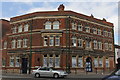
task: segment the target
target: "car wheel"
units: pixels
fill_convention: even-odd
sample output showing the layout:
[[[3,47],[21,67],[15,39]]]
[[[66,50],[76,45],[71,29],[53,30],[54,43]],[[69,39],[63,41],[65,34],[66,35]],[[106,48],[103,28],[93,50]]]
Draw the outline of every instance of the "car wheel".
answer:
[[[40,76],[39,72],[38,74],[37,72],[35,75],[36,78],[39,78]]]
[[[56,72],[54,75],[54,78],[58,78],[59,76]]]

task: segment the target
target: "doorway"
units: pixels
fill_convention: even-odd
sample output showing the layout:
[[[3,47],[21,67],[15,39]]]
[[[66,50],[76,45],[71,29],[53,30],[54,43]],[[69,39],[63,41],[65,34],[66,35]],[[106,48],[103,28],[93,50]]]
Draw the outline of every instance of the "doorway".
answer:
[[[92,61],[91,57],[87,57],[86,60],[86,72],[92,72]]]
[[[22,58],[22,62],[21,69],[23,74],[27,74],[27,68],[28,62],[28,58]]]

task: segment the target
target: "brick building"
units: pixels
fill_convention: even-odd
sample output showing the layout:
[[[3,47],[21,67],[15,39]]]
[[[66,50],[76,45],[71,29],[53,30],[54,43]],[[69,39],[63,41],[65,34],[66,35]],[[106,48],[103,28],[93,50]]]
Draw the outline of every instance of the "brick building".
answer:
[[[86,72],[86,71],[90,72],[94,72],[97,70],[102,71],[113,70],[114,68],[114,37],[114,33],[113,29],[114,27],[112,23],[108,22],[103,18],[103,20],[97,19],[92,15],[91,16],[87,16],[73,11],[68,11],[64,10],[64,5],[60,5],[58,8],[58,11],[53,11],[37,12],[23,15],[14,17],[10,19],[9,33],[7,33],[5,37],[6,39],[7,40],[3,40],[3,50],[5,50],[7,55],[7,57],[3,57],[3,62],[5,61],[4,69],[8,72],[21,72],[26,73],[30,65],[32,69],[33,69],[37,67],[38,66],[45,66],[54,67],[58,69],[70,70],[72,73],[72,70],[77,69],[75,70]]]

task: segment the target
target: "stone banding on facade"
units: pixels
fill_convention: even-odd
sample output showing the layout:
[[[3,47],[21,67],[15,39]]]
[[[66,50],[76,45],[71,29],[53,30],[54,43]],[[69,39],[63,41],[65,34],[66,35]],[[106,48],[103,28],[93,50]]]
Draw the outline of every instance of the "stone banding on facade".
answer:
[[[54,67],[58,69],[64,69],[73,71],[76,67],[79,71],[88,71],[96,72],[96,70],[101,71],[113,70],[115,68],[114,59],[114,38],[113,27],[114,27],[112,23],[108,22],[104,19],[103,20],[97,19],[92,16],[88,16],[78,13],[71,11],[64,11],[64,7],[63,9],[58,9],[61,11],[55,11],[37,12],[24,15],[11,18],[10,22],[10,26],[9,33],[8,33],[4,36],[7,37],[3,42],[3,46],[5,41],[7,41],[7,48],[2,50],[6,50],[5,54],[7,55],[2,58],[8,58],[5,60],[7,64],[4,64],[4,69],[9,71],[17,68],[20,72],[24,72],[23,66],[24,68],[25,66],[25,70],[28,70],[30,58],[29,59],[30,52],[32,53],[31,64],[31,68],[33,69],[37,66],[45,66]],[[50,24],[45,24],[48,20]],[[24,29],[25,25],[28,25],[28,27]],[[55,24],[53,23],[57,21],[59,21]],[[54,27],[56,27],[59,29],[54,29]],[[77,26],[81,26],[83,28],[81,28]],[[85,66],[90,66],[89,68]],[[31,42],[31,38],[32,36],[32,40]],[[99,30],[99,35],[98,33]]]

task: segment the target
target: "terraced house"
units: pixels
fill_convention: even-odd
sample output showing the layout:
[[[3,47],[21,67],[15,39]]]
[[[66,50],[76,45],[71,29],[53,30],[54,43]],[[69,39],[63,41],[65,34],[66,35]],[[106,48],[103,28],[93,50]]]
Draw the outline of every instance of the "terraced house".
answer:
[[[108,22],[103,17],[103,20],[98,19],[94,18],[94,16],[93,15],[89,16],[79,13],[72,11],[68,11],[64,10],[65,6],[63,4],[58,7],[58,11],[50,11],[36,12],[18,16],[10,18],[9,34],[8,32],[5,37],[7,37],[6,40],[3,40],[3,50],[6,50],[6,57],[2,57],[5,64],[3,64],[3,69],[7,72],[18,72],[27,73],[29,69],[30,70],[35,68],[38,66],[45,66],[54,67],[57,69],[62,69],[67,71],[71,71],[77,70],[77,72],[88,72],[105,71],[112,70],[115,68],[114,59],[114,33],[113,29],[114,27],[112,23]]]

